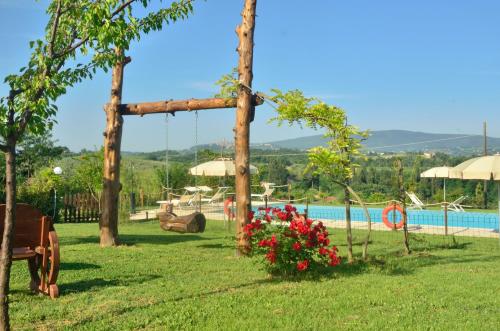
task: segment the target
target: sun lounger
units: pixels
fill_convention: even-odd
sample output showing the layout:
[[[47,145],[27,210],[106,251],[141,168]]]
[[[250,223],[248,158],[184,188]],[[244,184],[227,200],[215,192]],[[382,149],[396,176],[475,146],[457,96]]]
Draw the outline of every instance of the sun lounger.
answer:
[[[410,198],[411,202],[411,203],[408,207],[408,208],[413,209],[419,209],[421,210],[425,208],[425,205],[418,197],[414,192],[405,192],[408,197]]]
[[[252,199],[253,198],[257,198],[263,201],[267,198],[268,200],[273,193],[275,189],[275,188],[273,183],[263,183],[262,185],[265,189],[265,191],[261,194],[251,194]]]
[[[451,201],[448,205],[448,209],[451,210],[458,212],[465,212],[465,211],[462,204],[461,203],[465,201],[467,198],[467,196],[462,196],[460,197],[452,202]]]
[[[205,197],[201,199],[202,203],[211,204],[213,204],[222,201],[225,195],[229,189],[229,187],[219,187],[217,191],[213,196],[209,197]]]

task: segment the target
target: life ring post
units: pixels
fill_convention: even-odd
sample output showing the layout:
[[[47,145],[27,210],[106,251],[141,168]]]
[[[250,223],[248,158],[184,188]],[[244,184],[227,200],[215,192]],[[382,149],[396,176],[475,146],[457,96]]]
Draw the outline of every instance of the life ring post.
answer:
[[[384,209],[382,213],[382,220],[385,225],[389,228],[393,230],[397,230],[403,227],[405,222],[405,216],[403,208],[396,202],[393,202],[390,204],[385,208]],[[400,212],[401,218],[400,220],[397,224],[396,216],[396,212]],[[392,217],[392,221],[393,222],[389,221],[388,215],[391,210],[393,214]]]

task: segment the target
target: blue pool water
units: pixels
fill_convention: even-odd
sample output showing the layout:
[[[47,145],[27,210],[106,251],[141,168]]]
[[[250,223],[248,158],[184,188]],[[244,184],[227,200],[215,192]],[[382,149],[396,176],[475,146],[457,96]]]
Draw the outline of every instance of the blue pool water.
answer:
[[[490,229],[497,232],[499,228],[499,221],[498,214],[492,213],[462,212],[458,212],[448,211],[448,226],[453,227],[475,228]],[[444,226],[444,212],[436,210],[408,210],[408,225],[425,225]],[[345,209],[341,206],[319,206],[309,205],[308,215],[312,219],[320,219],[345,220]],[[351,209],[351,217],[353,221],[367,221],[362,208],[353,206]],[[378,223],[382,222],[382,214],[383,208],[368,208],[371,220]],[[304,211],[306,205],[294,205],[300,213]],[[392,222],[392,210],[387,217]],[[397,213],[396,222],[399,222],[400,218],[399,212]]]

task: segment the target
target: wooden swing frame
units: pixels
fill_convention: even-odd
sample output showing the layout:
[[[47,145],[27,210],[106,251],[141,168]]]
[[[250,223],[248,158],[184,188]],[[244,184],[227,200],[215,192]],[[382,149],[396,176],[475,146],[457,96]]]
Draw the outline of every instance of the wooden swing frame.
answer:
[[[237,170],[235,180],[236,204],[237,208],[236,217],[236,235],[238,239],[238,251],[243,254],[248,243],[242,232],[243,227],[250,221],[246,218],[251,207],[249,159],[250,155],[249,139],[250,131],[250,123],[253,119],[255,107],[263,103],[263,99],[252,93],[254,33],[255,26],[256,0],[244,0],[244,7],[242,13],[242,24],[235,29],[240,41],[237,50],[239,54],[238,70],[239,78],[238,98],[221,98],[174,100],[128,104],[122,104],[123,73],[125,65],[131,61],[130,57],[126,57],[121,49],[116,50],[117,55],[123,59],[114,66],[112,72],[112,82],[110,102],[104,108],[106,115],[106,128],[104,134],[103,204],[100,222],[100,246],[113,246],[118,244],[118,199],[121,188],[120,178],[121,140],[124,115],[136,115],[143,116],[148,114],[167,113],[175,114],[176,112],[228,108],[236,108],[235,141],[235,165]]]

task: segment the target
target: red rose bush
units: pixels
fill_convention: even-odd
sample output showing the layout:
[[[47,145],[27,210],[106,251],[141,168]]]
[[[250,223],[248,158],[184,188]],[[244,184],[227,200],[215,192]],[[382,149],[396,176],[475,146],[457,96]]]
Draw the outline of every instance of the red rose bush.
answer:
[[[250,243],[249,250],[251,255],[258,255],[263,256],[264,265],[271,274],[278,274],[287,275],[306,272],[322,267],[336,267],[340,262],[337,248],[330,245],[329,233],[323,223],[307,219],[297,213],[296,208],[291,205],[286,205],[283,209],[277,208],[259,208],[258,213],[250,212],[248,218],[252,221],[244,227],[244,232]]]

